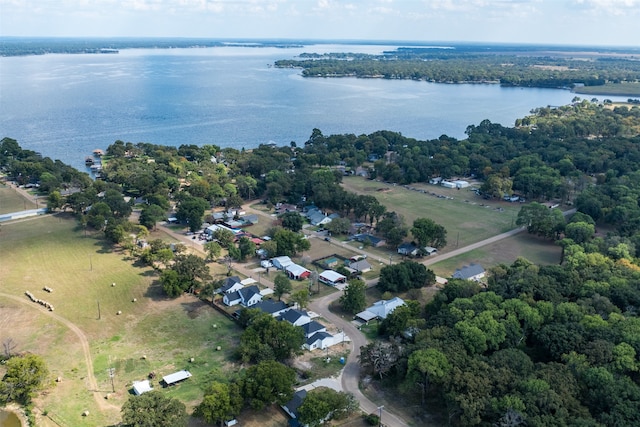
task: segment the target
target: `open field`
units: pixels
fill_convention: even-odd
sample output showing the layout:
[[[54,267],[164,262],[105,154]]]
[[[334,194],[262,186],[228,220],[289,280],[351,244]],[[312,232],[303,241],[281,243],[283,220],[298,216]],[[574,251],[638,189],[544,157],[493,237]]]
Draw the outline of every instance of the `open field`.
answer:
[[[0,214],[3,214],[21,211],[36,208],[35,204],[20,195],[14,187],[9,187],[8,185],[0,183]]]
[[[18,345],[15,351],[28,351],[43,355],[51,374],[51,384],[36,402],[37,412],[47,411],[49,419],[39,416],[38,426],[106,426],[116,424],[120,419],[119,409],[129,395],[132,381],[144,379],[150,371],[158,374],[152,385],[156,388],[161,377],[180,369],[189,369],[194,376],[182,384],[165,390],[167,394],[178,398],[190,408],[201,400],[203,387],[214,378],[226,379],[231,367],[228,361],[238,335],[236,325],[192,296],[185,295],[175,300],[165,299],[153,284],[155,273],[147,267],[134,266],[125,254],[113,251],[110,247],[91,235],[85,236],[74,220],[64,216],[46,216],[23,221],[3,224],[0,237],[0,341],[11,337]],[[94,399],[80,336],[87,340],[99,397],[111,394],[109,399]],[[26,290],[54,305],[56,311],[48,313],[23,295]],[[115,367],[114,394],[107,371],[108,367]],[[80,329],[77,334],[64,322],[70,322]],[[53,288],[52,294],[42,291],[44,285]],[[89,410],[90,417],[81,417],[83,410]],[[59,383],[52,381],[57,377],[63,378]]]
[[[422,184],[413,184],[414,188],[423,189],[426,193],[376,181],[367,180],[360,177],[344,177],[343,186],[348,190],[360,194],[374,195],[390,211],[394,211],[404,217],[407,226],[411,227],[414,220],[419,217],[429,217],[446,228],[448,244],[441,252],[468,245],[514,228],[514,223],[521,205],[516,203],[484,200],[468,189],[448,189],[441,186]],[[428,193],[434,193],[446,197],[440,198]]]
[[[595,86],[582,86],[574,88],[573,92],[580,94],[591,95],[599,95],[604,96],[608,95],[617,96],[629,96],[631,97],[640,96],[640,83],[634,82],[626,82],[622,83],[607,83],[603,85]]]
[[[456,269],[471,263],[480,263],[485,269],[500,264],[511,265],[518,257],[522,257],[536,264],[544,265],[553,264],[558,264],[560,260],[561,248],[550,241],[524,233],[520,233],[516,235],[497,242],[452,258],[433,264],[429,267],[439,276],[444,277],[450,277]]]

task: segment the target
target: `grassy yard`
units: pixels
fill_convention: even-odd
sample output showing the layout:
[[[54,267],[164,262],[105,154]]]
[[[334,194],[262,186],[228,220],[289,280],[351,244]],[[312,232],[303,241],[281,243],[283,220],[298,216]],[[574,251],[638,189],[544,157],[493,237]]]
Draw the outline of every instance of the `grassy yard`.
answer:
[[[21,211],[36,208],[35,204],[21,196],[21,194],[17,193],[16,189],[5,184],[0,183],[0,214],[3,214]]]
[[[510,265],[519,257],[523,257],[536,264],[544,265],[553,264],[558,264],[560,260],[561,248],[550,241],[524,233],[520,234],[463,254],[434,264],[429,267],[438,275],[444,277],[450,277],[457,268],[472,263],[480,263],[485,269],[500,264]]]
[[[360,194],[374,195],[390,211],[395,211],[404,218],[407,226],[411,227],[414,220],[420,217],[429,217],[446,228],[448,245],[441,251],[445,251],[470,244],[509,230],[515,227],[515,220],[521,205],[500,201],[486,201],[468,189],[449,189],[439,186],[420,184],[413,184],[414,188],[424,190],[426,193],[376,181],[367,180],[360,177],[345,177],[342,184],[347,190]],[[437,195],[445,196],[440,199]]]
[[[195,298],[186,295],[174,300],[164,299],[158,286],[154,285],[155,273],[147,267],[135,266],[126,254],[114,251],[93,235],[85,236],[74,220],[63,216],[45,216],[14,223],[3,223],[0,236],[0,292],[25,299],[24,292],[29,289],[36,297],[51,302],[55,307],[55,314],[75,324],[88,339],[99,391],[106,395],[112,391],[107,368],[115,368],[114,385],[116,392],[100,406],[88,389],[84,356],[78,337],[60,322],[35,308],[0,295],[0,341],[11,338],[18,344],[16,351],[30,351],[44,356],[51,374],[51,382],[45,393],[36,402],[37,407],[63,426],[112,426],[120,420],[119,408],[129,395],[132,381],[144,379],[152,371],[158,375],[151,385],[159,389],[158,381],[165,375],[181,369],[188,369],[194,376],[182,384],[163,390],[167,394],[178,398],[191,407],[201,399],[203,387],[214,378],[226,378],[233,369],[229,361],[238,336],[238,326]],[[37,425],[56,425],[44,418]],[[42,291],[44,285],[53,288],[52,294]],[[85,409],[91,413],[89,417],[80,416]],[[57,376],[63,379],[58,383],[53,381]]]

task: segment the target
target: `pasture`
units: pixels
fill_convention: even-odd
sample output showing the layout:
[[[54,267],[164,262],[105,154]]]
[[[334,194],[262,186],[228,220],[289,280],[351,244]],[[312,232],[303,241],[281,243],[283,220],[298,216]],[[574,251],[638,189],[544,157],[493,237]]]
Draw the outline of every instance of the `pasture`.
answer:
[[[445,227],[447,231],[447,246],[440,251],[443,252],[477,242],[509,230],[515,227],[515,221],[521,205],[517,203],[510,203],[501,201],[485,200],[467,188],[458,190],[445,188],[441,186],[422,184],[415,184],[411,185],[417,190],[410,190],[399,185],[395,185],[364,179],[360,177],[345,177],[342,184],[346,190],[361,194],[372,195],[376,197],[380,203],[386,206],[388,211],[394,211],[403,217],[407,226],[411,229],[414,219],[421,217],[428,217]]]
[[[145,379],[151,371],[157,375],[151,386],[158,388],[161,377],[178,370],[188,369],[194,376],[183,383],[164,390],[169,396],[180,398],[190,409],[201,400],[203,387],[214,378],[225,380],[232,369],[229,361],[240,330],[236,325],[194,297],[188,295],[172,300],[164,298],[159,287],[154,284],[155,272],[148,267],[138,266],[124,253],[116,251],[95,236],[85,234],[69,216],[57,215],[3,223],[0,233],[0,342],[10,338],[17,344],[15,351],[29,351],[43,356],[50,371],[51,381],[46,390],[36,401],[37,425],[50,426],[104,426],[117,424],[120,419],[119,409],[129,395],[132,381]],[[82,344],[83,339],[87,341],[99,399],[94,398]],[[54,305],[55,311],[47,312],[24,295],[26,290]],[[107,368],[115,368],[113,391]],[[87,417],[80,416],[85,409],[91,414]],[[43,290],[44,286],[52,289],[51,294]],[[73,325],[79,329],[79,334],[72,330]],[[62,382],[54,381],[59,376]]]
[[[471,263],[478,263],[486,269],[499,264],[511,265],[518,257],[522,257],[536,264],[542,265],[559,264],[562,248],[552,242],[526,233],[520,233],[516,235],[451,258],[437,262],[429,266],[439,277],[450,277],[456,269]]]
[[[25,198],[13,187],[3,183],[0,183],[0,214],[3,214],[21,211],[36,208],[35,204]]]

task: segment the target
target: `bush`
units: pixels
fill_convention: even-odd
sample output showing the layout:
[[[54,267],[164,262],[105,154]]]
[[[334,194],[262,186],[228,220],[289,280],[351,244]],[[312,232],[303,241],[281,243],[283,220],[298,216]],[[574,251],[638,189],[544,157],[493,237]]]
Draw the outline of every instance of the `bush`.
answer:
[[[374,426],[378,426],[380,420],[378,415],[374,414],[371,414],[367,415],[363,415],[363,417],[365,421],[368,425]]]

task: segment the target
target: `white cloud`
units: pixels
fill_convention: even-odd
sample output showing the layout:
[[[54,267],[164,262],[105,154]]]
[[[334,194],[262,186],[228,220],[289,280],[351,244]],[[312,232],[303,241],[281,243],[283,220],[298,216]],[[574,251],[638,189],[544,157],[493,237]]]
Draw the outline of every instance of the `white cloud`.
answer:
[[[619,16],[629,14],[638,14],[640,11],[640,0],[573,0],[573,4],[578,8],[588,13],[596,15],[604,13],[608,15]]]

